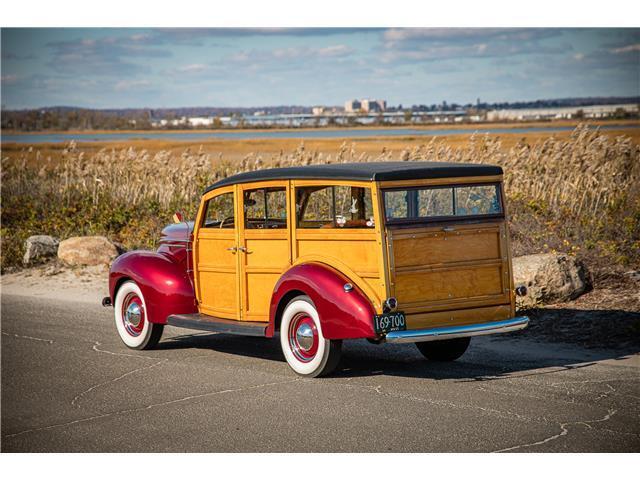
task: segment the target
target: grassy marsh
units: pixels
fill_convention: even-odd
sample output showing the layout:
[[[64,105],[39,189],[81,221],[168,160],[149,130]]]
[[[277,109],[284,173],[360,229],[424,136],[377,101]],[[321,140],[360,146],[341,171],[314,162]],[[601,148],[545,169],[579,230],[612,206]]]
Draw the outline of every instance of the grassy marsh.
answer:
[[[130,248],[153,248],[163,225],[169,222],[173,211],[180,210],[193,217],[201,193],[206,185],[231,174],[259,168],[334,162],[402,160],[410,161],[431,160],[498,164],[504,167],[511,231],[515,254],[557,250],[585,257],[597,271],[640,267],[640,136],[637,129],[601,132],[579,127],[573,131],[550,134],[453,135],[446,137],[378,138],[350,141],[336,140],[213,140],[195,145],[182,142],[132,141],[121,144],[82,144],[26,146],[2,145],[2,270],[18,267],[21,261],[24,241],[29,235],[48,234],[63,238],[75,235],[104,234]]]

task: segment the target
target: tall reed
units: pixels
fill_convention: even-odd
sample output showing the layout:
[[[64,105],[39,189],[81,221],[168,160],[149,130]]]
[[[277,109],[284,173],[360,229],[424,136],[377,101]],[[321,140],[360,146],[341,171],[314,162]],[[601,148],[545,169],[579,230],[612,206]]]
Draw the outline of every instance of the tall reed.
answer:
[[[2,158],[2,268],[19,265],[24,241],[31,234],[49,234],[65,237],[81,234],[106,234],[130,247],[152,248],[161,227],[176,208],[193,217],[202,191],[207,185],[236,173],[264,168],[314,164],[400,160],[487,163],[503,166],[516,254],[556,249],[591,256],[595,263],[639,266],[640,260],[640,147],[625,137],[611,138],[585,126],[578,126],[568,139],[549,138],[532,144],[522,141],[509,149],[503,148],[499,138],[488,135],[474,135],[465,147],[452,148],[442,139],[434,138],[415,148],[395,154],[384,148],[375,156],[358,152],[357,144],[345,142],[333,154],[308,150],[302,141],[295,150],[265,157],[257,153],[248,155],[240,161],[232,162],[199,149],[186,148],[180,156],[164,151],[153,154],[132,147],[118,150],[105,149],[88,156],[73,142],[68,145],[57,162],[41,160],[38,150],[27,149],[16,159]]]

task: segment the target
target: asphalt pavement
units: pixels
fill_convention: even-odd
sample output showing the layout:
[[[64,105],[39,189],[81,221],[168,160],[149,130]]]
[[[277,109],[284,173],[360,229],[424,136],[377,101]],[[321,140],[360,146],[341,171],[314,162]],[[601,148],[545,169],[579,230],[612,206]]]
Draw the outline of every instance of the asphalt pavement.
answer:
[[[640,450],[640,357],[636,351],[585,350],[569,345],[518,339],[517,335],[474,338],[468,352],[455,363],[439,363],[426,361],[413,345],[372,345],[364,341],[344,342],[342,366],[331,378],[301,379],[286,365],[277,339],[260,339],[167,328],[157,349],[139,352],[127,349],[117,336],[111,311],[96,304],[2,295],[1,448],[3,452],[498,452],[636,452]]]

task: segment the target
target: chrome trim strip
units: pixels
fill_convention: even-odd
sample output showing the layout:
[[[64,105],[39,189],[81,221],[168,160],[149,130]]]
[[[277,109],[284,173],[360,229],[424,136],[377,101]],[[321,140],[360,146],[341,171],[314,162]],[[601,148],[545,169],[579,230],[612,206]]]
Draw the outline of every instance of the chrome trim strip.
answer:
[[[524,329],[529,324],[529,318],[525,316],[521,316],[501,321],[479,324],[414,330],[398,331],[389,332],[385,337],[385,341],[391,343],[407,343],[431,341],[442,340],[454,338],[467,337],[492,334],[503,333]]]

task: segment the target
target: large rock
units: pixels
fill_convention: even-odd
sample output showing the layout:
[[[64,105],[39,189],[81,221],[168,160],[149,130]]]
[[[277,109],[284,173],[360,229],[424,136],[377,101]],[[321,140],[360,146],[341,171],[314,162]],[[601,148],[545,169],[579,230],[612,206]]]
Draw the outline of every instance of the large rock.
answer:
[[[23,258],[23,262],[25,265],[29,265],[43,261],[56,256],[58,250],[59,240],[53,237],[46,235],[37,235],[31,236],[25,241],[25,253]]]
[[[584,264],[573,257],[563,254],[536,254],[513,258],[513,265],[514,281],[516,286],[523,285],[527,286],[527,295],[523,297],[517,297],[518,306],[526,308],[534,307],[538,305],[562,302],[574,299],[589,290],[591,286],[590,275]]]
[[[64,263],[70,266],[89,265],[109,265],[118,255],[118,251],[115,245],[105,237],[101,236],[89,236],[85,237],[72,237],[60,242],[58,249],[58,258]]]

